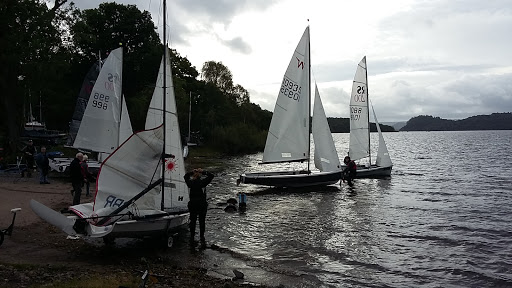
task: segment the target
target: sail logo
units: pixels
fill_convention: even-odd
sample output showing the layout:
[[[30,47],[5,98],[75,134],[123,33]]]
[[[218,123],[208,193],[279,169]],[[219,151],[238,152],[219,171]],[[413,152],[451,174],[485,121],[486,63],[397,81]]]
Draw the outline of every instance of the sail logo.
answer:
[[[297,67],[297,68],[301,68],[303,71],[304,67],[304,62],[302,61],[297,56],[296,58],[298,62]]]
[[[365,95],[366,91],[365,90],[365,86],[357,86],[356,91],[357,94],[353,94],[354,102],[366,102],[366,98]]]
[[[179,196],[178,199],[178,201],[183,201],[184,197],[183,196]]]
[[[176,160],[172,159],[168,159],[167,161],[166,159],[166,163],[165,168],[166,166],[166,171],[171,172],[176,170],[177,166]]]

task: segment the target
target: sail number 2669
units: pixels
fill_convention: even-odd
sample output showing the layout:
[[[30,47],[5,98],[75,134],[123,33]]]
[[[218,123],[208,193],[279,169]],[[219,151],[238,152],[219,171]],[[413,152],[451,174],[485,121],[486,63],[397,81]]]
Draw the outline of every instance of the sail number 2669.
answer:
[[[286,78],[284,78],[282,84],[280,91],[282,93],[287,96],[287,97],[297,101],[300,102],[301,86]]]
[[[109,100],[109,96],[107,95],[102,94],[95,92],[97,93],[94,93],[92,101],[92,107],[94,107],[100,109],[107,110]]]

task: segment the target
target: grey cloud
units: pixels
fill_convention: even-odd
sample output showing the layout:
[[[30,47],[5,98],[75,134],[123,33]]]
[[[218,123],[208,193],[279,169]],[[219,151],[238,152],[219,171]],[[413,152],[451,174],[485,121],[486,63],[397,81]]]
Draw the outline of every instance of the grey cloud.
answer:
[[[245,54],[250,54],[252,51],[251,47],[240,37],[236,37],[230,40],[225,40],[219,39],[223,44],[227,46],[231,49],[238,52]]]
[[[465,76],[455,80],[441,83],[435,86],[421,87],[404,80],[396,81],[392,84],[385,101],[381,101],[375,108],[380,119],[387,119],[381,121],[405,121],[415,116],[422,115],[430,115],[448,119],[461,119],[476,115],[490,114],[497,112],[512,112],[512,74],[503,74],[501,75],[477,75]]]
[[[245,10],[264,10],[271,6],[278,1],[272,0],[261,0],[257,1],[245,0],[176,0],[175,4],[192,16],[197,15],[209,18],[211,22],[217,22],[226,24],[226,25],[230,23],[232,18],[238,13]]]

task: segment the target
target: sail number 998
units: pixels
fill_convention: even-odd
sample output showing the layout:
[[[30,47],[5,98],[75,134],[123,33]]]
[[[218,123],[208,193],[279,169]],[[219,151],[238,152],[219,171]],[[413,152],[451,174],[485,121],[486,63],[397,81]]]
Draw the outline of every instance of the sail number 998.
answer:
[[[283,94],[290,98],[299,102],[300,100],[301,86],[286,78],[284,78],[282,84],[280,91]]]
[[[102,94],[95,92],[97,93],[94,93],[92,101],[92,107],[94,107],[100,109],[107,110],[108,107],[109,97],[110,96]]]

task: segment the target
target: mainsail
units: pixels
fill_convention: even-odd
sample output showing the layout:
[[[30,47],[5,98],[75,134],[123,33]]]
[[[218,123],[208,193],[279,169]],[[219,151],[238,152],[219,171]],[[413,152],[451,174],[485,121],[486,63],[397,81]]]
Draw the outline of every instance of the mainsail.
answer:
[[[275,107],[268,134],[264,151],[262,163],[273,163],[309,160],[309,140],[310,90],[310,40],[309,27],[307,27],[304,32],[300,41],[298,44],[286,70]]]
[[[315,167],[322,171],[339,171],[341,167],[330,129],[316,84],[315,85],[315,98],[312,122],[312,131],[315,148],[314,153],[314,159]]]
[[[99,152],[112,153],[131,133],[131,126],[125,103],[122,94],[122,67],[123,57],[122,48],[118,48],[111,52],[105,62],[95,83],[78,131],[73,147]]]
[[[358,65],[353,83],[350,104],[350,130],[349,155],[353,161],[370,156],[370,142],[369,119],[368,103],[367,82],[366,57],[364,57]]]
[[[165,154],[170,155],[166,160],[166,164],[165,177],[164,181],[165,185],[165,204],[166,211],[181,211],[188,210],[187,206],[189,197],[188,193],[188,189],[184,180],[185,168],[177,113],[169,52],[166,48],[166,85],[165,89],[166,101],[166,107],[165,140]],[[151,100],[146,119],[145,128],[151,129],[162,125],[163,99],[163,65],[164,59],[162,59],[154,92]],[[159,202],[162,196],[156,196]]]

